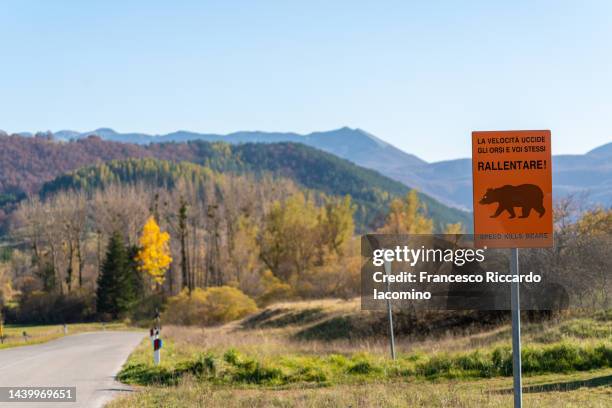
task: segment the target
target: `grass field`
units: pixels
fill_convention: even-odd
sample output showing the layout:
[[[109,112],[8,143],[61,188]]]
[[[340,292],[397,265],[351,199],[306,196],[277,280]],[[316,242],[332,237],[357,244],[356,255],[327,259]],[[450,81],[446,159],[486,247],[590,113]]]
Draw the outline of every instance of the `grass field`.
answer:
[[[4,328],[4,338],[2,343],[0,343],[0,350],[7,348],[42,343],[59,338],[64,336],[64,329],[63,325],[40,325],[36,326],[26,325],[6,325]],[[71,324],[67,325],[67,334],[73,334],[93,331],[108,330],[127,329],[126,325],[122,323],[107,323],[103,325],[100,323],[79,323],[77,324]],[[28,335],[24,336],[24,332]]]
[[[428,336],[398,334],[398,359],[394,362],[388,358],[388,344],[385,336],[372,336],[368,328],[376,325],[377,317],[360,311],[357,301],[326,300],[320,301],[278,304],[242,321],[215,328],[165,327],[162,332],[165,344],[162,353],[162,365],[153,367],[150,340],[144,341],[130,357],[119,376],[119,380],[142,387],[139,392],[117,399],[111,407],[196,406],[276,406],[285,407],[354,406],[437,406],[444,407],[509,406],[511,399],[511,358],[509,325],[505,323],[479,330],[475,327],[464,329],[462,334],[451,328]],[[612,366],[612,318],[610,314],[599,313],[591,316],[569,316],[553,321],[523,325],[523,364],[527,389],[525,400],[535,406],[608,406],[611,399]]]
[[[109,408],[163,407],[167,408],[192,407],[214,407],[221,406],[229,408],[284,407],[444,407],[452,408],[473,407],[511,407],[513,399],[511,392],[512,378],[500,378],[472,381],[445,380],[441,381],[405,380],[407,381],[314,387],[302,386],[285,389],[259,388],[233,388],[216,386],[189,378],[183,380],[177,387],[147,387],[132,394],[118,399],[109,404]],[[525,378],[524,407],[576,408],[608,408],[612,399],[611,385],[612,369],[560,375],[547,375]]]

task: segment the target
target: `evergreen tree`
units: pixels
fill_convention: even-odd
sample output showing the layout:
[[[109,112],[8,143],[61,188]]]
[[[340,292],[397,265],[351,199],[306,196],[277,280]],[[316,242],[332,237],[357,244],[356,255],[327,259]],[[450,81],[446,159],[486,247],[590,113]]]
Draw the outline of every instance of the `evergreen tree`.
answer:
[[[131,282],[134,294],[134,300],[136,301],[140,300],[144,297],[146,288],[143,275],[139,270],[139,264],[137,258],[140,248],[136,245],[132,245],[127,248],[128,256],[128,265],[129,275]]]
[[[193,283],[190,275],[188,258],[187,255],[187,216],[188,214],[187,203],[182,196],[180,199],[180,206],[178,215],[179,225],[179,233],[180,245],[181,261],[182,283],[183,288],[187,287],[190,293],[193,289]]]
[[[134,274],[131,270],[132,266],[128,255],[128,251],[124,244],[122,236],[116,231],[110,239],[105,257],[98,280],[97,297],[97,310],[99,314],[107,314],[115,319],[129,310],[136,300],[136,290]]]

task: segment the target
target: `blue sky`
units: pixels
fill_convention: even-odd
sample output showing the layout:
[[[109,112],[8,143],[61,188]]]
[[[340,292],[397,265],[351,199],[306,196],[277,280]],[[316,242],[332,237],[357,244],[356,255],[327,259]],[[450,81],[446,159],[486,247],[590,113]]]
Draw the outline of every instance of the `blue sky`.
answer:
[[[612,139],[612,1],[517,1],[505,2],[483,1],[217,1],[38,1],[16,0],[0,2],[0,95],[0,128],[9,132],[70,129],[84,131],[102,127],[159,134],[181,129],[220,133],[242,130],[292,131],[303,133],[346,126],[362,128],[397,146],[430,161],[469,156],[471,130],[551,128],[553,135],[553,153],[583,153]]]

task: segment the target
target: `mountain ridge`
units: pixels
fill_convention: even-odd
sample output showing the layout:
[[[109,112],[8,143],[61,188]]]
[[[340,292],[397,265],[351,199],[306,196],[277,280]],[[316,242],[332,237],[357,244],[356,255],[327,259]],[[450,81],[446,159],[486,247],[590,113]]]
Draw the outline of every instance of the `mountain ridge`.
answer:
[[[222,141],[233,144],[248,143],[267,143],[292,142],[305,144],[346,159],[360,166],[375,170],[382,174],[425,193],[449,206],[470,211],[472,207],[471,172],[471,158],[462,158],[433,162],[428,162],[412,154],[402,151],[391,144],[360,128],[345,127],[329,131],[312,132],[304,135],[292,132],[237,131],[224,135],[179,130],[168,134],[154,135],[143,133],[121,133],[109,128],[101,128],[86,132],[64,130],[54,133],[55,138],[62,140],[83,139],[90,135],[97,135],[106,140],[140,144],[175,142],[198,140],[213,142]],[[607,143],[582,154],[570,155],[566,154],[553,156],[553,190],[556,197],[577,193],[586,194],[590,204],[608,206],[612,206],[612,143]]]
[[[289,142],[232,144],[197,140],[184,143],[153,143],[145,146],[141,145],[106,141],[99,137],[93,136],[68,142],[58,142],[45,137],[0,136],[0,204],[15,204],[26,195],[39,192],[43,184],[61,175],[83,167],[113,160],[150,158],[175,162],[186,161],[205,166],[219,172],[238,173],[270,174],[290,178],[302,186],[331,195],[350,195],[358,206],[358,213],[364,227],[375,226],[382,222],[391,199],[406,195],[410,188],[402,183],[387,177],[374,170],[365,168],[327,152],[303,144]],[[467,229],[471,228],[470,215],[442,204],[423,193],[419,194],[427,206],[429,215],[436,220],[436,226],[443,226],[449,223],[461,222]]]

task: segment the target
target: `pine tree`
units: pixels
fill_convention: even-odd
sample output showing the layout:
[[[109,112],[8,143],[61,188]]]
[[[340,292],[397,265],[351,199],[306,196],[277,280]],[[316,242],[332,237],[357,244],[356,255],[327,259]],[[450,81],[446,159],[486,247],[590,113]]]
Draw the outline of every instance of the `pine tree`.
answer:
[[[136,245],[132,245],[127,248],[128,258],[128,267],[129,275],[134,293],[134,298],[136,301],[143,298],[145,294],[146,287],[143,276],[139,269],[139,264],[137,260],[138,255],[140,248]]]
[[[100,314],[107,314],[115,319],[129,310],[136,300],[136,291],[134,274],[131,270],[131,263],[121,235],[116,231],[110,238],[105,258],[98,278],[97,299],[97,312]]]
[[[180,202],[180,206],[178,215],[179,223],[179,232],[181,260],[182,283],[183,287],[188,287],[190,294],[193,289],[192,280],[190,275],[188,258],[187,255],[187,216],[188,214],[187,203],[182,196]]]

